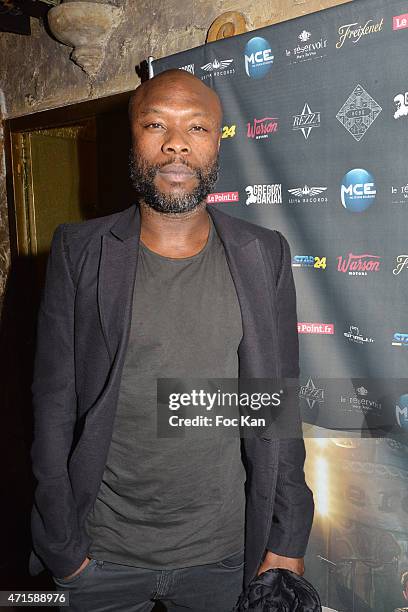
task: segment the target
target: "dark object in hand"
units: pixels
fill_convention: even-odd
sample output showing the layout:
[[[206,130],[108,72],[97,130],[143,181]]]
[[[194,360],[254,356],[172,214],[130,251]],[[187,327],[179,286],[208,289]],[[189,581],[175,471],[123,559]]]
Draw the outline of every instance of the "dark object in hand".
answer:
[[[257,612],[321,612],[321,604],[319,596],[315,588],[303,577],[289,570],[281,569],[269,569],[253,579],[245,591],[241,594],[237,604],[232,612],[244,612],[248,611]]]

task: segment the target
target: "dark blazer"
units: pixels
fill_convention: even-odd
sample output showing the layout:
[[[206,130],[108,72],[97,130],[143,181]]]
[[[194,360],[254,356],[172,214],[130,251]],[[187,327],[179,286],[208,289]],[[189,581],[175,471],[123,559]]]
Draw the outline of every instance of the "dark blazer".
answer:
[[[100,486],[110,444],[123,364],[129,335],[140,231],[140,211],[136,204],[121,212],[75,224],[62,224],[57,227],[53,237],[38,319],[36,355],[32,388],[34,411],[34,440],[31,451],[34,475],[38,481],[31,519],[33,546],[29,563],[31,576],[47,567],[54,576],[65,576],[77,570],[87,554],[90,542],[84,527],[86,516],[92,508]],[[233,217],[209,205],[208,210],[223,243],[240,304],[243,324],[243,338],[239,347],[239,377],[244,378],[298,377],[298,341],[296,323],[296,302],[289,245],[281,234]],[[253,437],[242,440],[246,471],[245,586],[255,576],[266,548],[284,556],[304,557],[314,512],[313,496],[305,482],[303,469],[305,454],[303,439],[275,440]]]

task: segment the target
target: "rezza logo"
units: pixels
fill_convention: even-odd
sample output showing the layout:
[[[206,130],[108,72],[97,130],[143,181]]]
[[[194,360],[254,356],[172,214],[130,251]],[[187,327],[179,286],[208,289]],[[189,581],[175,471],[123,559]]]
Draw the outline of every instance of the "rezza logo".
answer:
[[[269,42],[265,39],[260,37],[254,37],[247,42],[245,49],[245,68],[246,74],[250,77],[257,79],[263,78],[270,70],[274,61],[274,56],[272,53]]]
[[[367,170],[358,168],[349,171],[343,178],[341,189],[341,202],[344,208],[352,212],[362,212],[368,209],[374,202],[376,194],[376,189],[373,176]]]

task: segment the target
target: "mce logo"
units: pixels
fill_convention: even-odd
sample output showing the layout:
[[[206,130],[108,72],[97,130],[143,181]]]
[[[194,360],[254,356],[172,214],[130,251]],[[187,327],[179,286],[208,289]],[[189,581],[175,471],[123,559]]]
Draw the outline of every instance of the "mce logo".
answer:
[[[404,394],[400,396],[397,406],[396,404],[396,411],[395,415],[398,424],[401,428],[406,429],[408,428],[408,394]]]
[[[247,42],[245,49],[245,68],[246,74],[250,77],[257,79],[263,78],[270,70],[274,61],[274,56],[272,53],[269,42],[265,39],[261,37],[254,37]]]
[[[376,193],[376,189],[373,176],[366,169],[357,168],[347,172],[342,181],[341,190],[341,203],[346,209],[352,212],[362,212],[369,208],[375,199]]]

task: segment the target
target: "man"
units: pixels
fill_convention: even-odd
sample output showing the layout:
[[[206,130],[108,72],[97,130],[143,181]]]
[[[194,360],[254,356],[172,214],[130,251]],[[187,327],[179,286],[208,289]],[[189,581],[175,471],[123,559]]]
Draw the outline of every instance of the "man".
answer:
[[[303,439],[274,440],[257,437],[243,439],[242,457],[239,437],[157,438],[155,426],[155,384],[158,377],[271,378],[298,376],[298,349],[295,296],[288,243],[281,234],[233,218],[205,204],[217,178],[222,112],[218,96],[197,78],[181,70],[169,70],[141,85],[132,97],[129,109],[133,142],[130,173],[139,196],[138,205],[109,216],[77,224],[64,224],[55,229],[39,316],[33,392],[35,415],[35,434],[32,452],[34,474],[38,480],[32,518],[33,549],[29,565],[33,574],[47,566],[59,589],[69,589],[72,610],[148,611],[160,599],[170,611],[229,612],[249,580],[268,568],[283,567],[301,574],[313,515],[313,497],[305,482],[303,468],[305,456]]]

